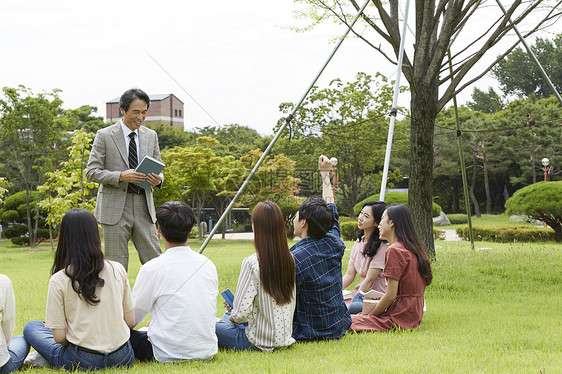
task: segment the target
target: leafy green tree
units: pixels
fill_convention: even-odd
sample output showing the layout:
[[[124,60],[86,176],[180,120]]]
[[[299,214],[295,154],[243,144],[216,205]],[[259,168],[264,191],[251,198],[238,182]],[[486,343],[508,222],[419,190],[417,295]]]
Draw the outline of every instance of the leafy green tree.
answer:
[[[0,207],[3,205],[4,201],[4,197],[7,192],[8,192],[8,188],[10,187],[10,183],[3,177],[0,177]]]
[[[76,109],[65,110],[65,114],[68,118],[70,123],[69,130],[75,130],[82,129],[88,132],[92,133],[96,133],[100,129],[106,127],[103,117],[99,116],[93,116],[92,114],[97,111],[97,107],[88,105],[84,105]]]
[[[57,226],[68,211],[74,208],[79,208],[86,209],[93,212],[95,205],[95,196],[92,195],[92,191],[97,190],[98,184],[87,180],[85,175],[85,171],[90,153],[90,144],[95,134],[86,132],[84,129],[74,131],[72,138],[72,145],[69,149],[68,156],[68,161],[63,162],[56,171],[47,173],[47,181],[42,185],[38,187],[38,191],[46,198],[39,203],[39,206],[48,212],[47,221],[49,228]],[[53,246],[53,238],[50,230],[51,245]]]
[[[46,166],[49,162],[50,154],[58,149],[63,132],[68,126],[68,118],[63,116],[62,101],[58,96],[59,90],[54,90],[50,93],[43,93],[35,95],[30,90],[23,86],[16,88],[3,88],[4,97],[0,101],[0,141],[5,164],[17,171],[26,192],[27,220],[30,246],[35,246],[37,236],[39,209],[34,220],[32,216],[31,201],[31,193],[37,186],[41,185]],[[31,223],[35,222],[34,228]]]
[[[292,203],[301,200],[296,197],[299,191],[298,187],[299,179],[294,177],[295,171],[295,161],[282,154],[277,154],[272,157],[268,155],[256,172],[238,201],[238,206],[243,206],[250,207],[250,211],[259,201],[269,200],[279,204],[277,205]],[[260,149],[255,149],[240,158],[240,161],[245,170],[245,174],[241,181],[245,180],[263,153]]]
[[[360,195],[367,177],[383,169],[388,122],[385,116],[389,112],[392,101],[392,90],[385,77],[377,73],[374,79],[365,73],[358,73],[354,82],[343,83],[340,79],[331,80],[329,88],[321,89],[313,88],[308,98],[297,112],[293,121],[293,129],[297,138],[320,138],[316,145],[318,152],[338,159],[337,169],[339,176],[338,188],[342,195],[345,206],[345,211],[354,216],[353,208]],[[407,145],[406,128],[398,124],[395,129],[396,135],[393,146],[393,153],[404,152]],[[285,103],[280,107],[286,112],[292,110],[293,104]]]
[[[409,204],[417,230],[430,258],[435,258],[431,210],[433,194],[432,185],[434,127],[437,114],[456,95],[488,72],[503,56],[499,57],[488,66],[481,67],[476,64],[513,28],[513,24],[520,25],[537,7],[550,6],[554,11],[533,21],[533,29],[523,31],[527,36],[542,28],[545,23],[561,15],[555,4],[549,4],[544,0],[535,1],[531,3],[519,1],[513,2],[505,15],[495,16],[488,14],[484,17],[482,13],[486,11],[480,1],[434,0],[417,0],[414,7],[415,26],[410,29],[414,38],[406,44],[414,46],[406,48],[401,70],[409,84],[411,93],[410,108],[411,116],[410,147],[410,183]],[[401,37],[400,32],[403,16],[400,11],[400,2],[374,0],[361,19],[362,25],[369,30],[355,35],[393,64],[397,65],[397,60],[400,50]],[[296,11],[296,18],[310,18],[310,24],[300,28],[307,30],[326,21],[349,24],[351,18],[362,6],[354,0],[296,0],[297,4],[304,5],[304,11]],[[468,22],[478,17],[482,27],[478,29],[464,27]],[[452,75],[446,67],[450,60],[453,67]],[[474,72],[474,66],[478,66],[478,71]],[[448,51],[453,51],[450,58]]]
[[[555,182],[539,182],[520,189],[513,194],[506,202],[507,214],[523,214],[533,219],[543,221],[555,231],[555,237],[557,242],[562,242],[562,199],[559,198],[562,196],[562,181]]]
[[[162,159],[166,166],[166,179],[164,184],[162,193],[166,196],[177,196],[182,200],[188,202],[194,208],[197,218],[199,229],[199,239],[203,239],[203,231],[201,228],[201,214],[207,200],[209,200],[212,193],[216,188],[215,184],[218,173],[219,165],[222,159],[213,152],[212,147],[219,143],[217,140],[209,137],[198,137],[196,146],[188,148],[176,147],[167,150],[162,153]]]
[[[514,95],[520,98],[528,97],[535,94],[538,98],[548,97],[554,94],[551,88],[545,80],[530,56],[524,48],[517,48],[506,57],[500,60],[492,70],[493,75],[500,83],[501,90],[507,95]],[[562,34],[558,34],[552,41],[545,38],[537,38],[535,44],[530,47],[559,93],[562,91]]]
[[[188,132],[183,129],[179,129],[164,123],[158,123],[152,124],[149,127],[156,131],[158,135],[158,139],[160,150],[164,151],[171,148],[178,147],[183,147],[194,146],[196,143],[196,133]]]
[[[238,158],[250,151],[261,146],[263,138],[255,129],[237,124],[232,124],[218,127],[212,126],[208,126],[201,128],[197,128],[196,131],[199,136],[208,136],[214,138],[219,141],[219,144],[213,148],[217,155],[223,157],[229,155]]]
[[[231,200],[235,196],[243,181],[245,171],[240,161],[235,159],[233,156],[222,157],[218,165],[216,177],[214,181],[215,190],[212,192],[211,203],[215,209],[218,216],[222,216]],[[225,239],[225,233],[229,217],[226,217],[221,226],[222,239]]]
[[[472,96],[472,100],[467,103],[468,108],[472,110],[479,111],[483,113],[490,114],[497,112],[505,108],[505,104],[499,94],[496,93],[492,87],[489,87],[488,92],[485,92],[475,87]]]

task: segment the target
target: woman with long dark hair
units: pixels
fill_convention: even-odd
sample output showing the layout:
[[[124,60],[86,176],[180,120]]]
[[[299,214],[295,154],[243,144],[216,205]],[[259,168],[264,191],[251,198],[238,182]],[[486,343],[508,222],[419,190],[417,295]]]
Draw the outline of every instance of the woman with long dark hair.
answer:
[[[363,301],[363,295],[370,290],[375,290],[384,294],[386,290],[386,282],[382,274],[384,268],[386,251],[388,246],[384,241],[380,239],[378,226],[380,222],[382,215],[386,209],[384,202],[376,201],[371,201],[364,204],[358,218],[358,226],[359,230],[357,239],[352,248],[351,254],[346,273],[342,278],[342,288],[344,289],[350,285],[355,279],[358,273],[360,276],[360,282],[355,286],[353,299],[350,305],[348,306],[350,314],[356,314],[362,311]]]
[[[432,273],[429,259],[415,230],[409,209],[403,204],[391,204],[386,210],[381,219],[379,227],[380,237],[387,240],[390,245],[386,254],[386,264],[383,274],[387,280],[387,291],[369,314],[360,314],[352,316],[351,330],[358,331],[385,331],[398,328],[403,329],[415,328],[421,323],[423,312],[425,287],[432,282]]]
[[[288,247],[284,218],[279,207],[274,202],[267,201],[256,204],[252,212],[252,223],[256,253],[243,260],[232,309],[225,303],[228,311],[216,325],[216,331],[219,347],[239,350],[256,349],[267,351],[288,346],[296,341],[292,338],[293,318],[295,307],[295,264]]]
[[[130,328],[134,326],[134,302],[125,269],[120,263],[106,260],[102,252],[97,221],[86,209],[72,209],[63,216],[60,228],[59,240],[51,273],[48,290],[45,321],[29,321],[23,329],[24,336],[31,346],[53,366],[70,370],[80,369],[85,370],[119,366],[132,366],[134,359],[134,354],[129,340]]]

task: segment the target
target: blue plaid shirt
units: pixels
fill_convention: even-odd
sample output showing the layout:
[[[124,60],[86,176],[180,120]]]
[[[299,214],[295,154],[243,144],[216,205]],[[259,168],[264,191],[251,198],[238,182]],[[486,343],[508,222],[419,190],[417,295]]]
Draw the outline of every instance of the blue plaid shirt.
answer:
[[[351,325],[351,318],[342,296],[342,259],[345,249],[345,245],[340,237],[340,227],[338,222],[339,218],[335,204],[328,204],[334,211],[335,221],[334,225],[323,238],[319,240],[309,237],[301,240],[292,247],[291,251],[294,257],[296,269],[296,306],[293,325],[293,337],[297,340],[310,340],[339,338],[343,336]]]

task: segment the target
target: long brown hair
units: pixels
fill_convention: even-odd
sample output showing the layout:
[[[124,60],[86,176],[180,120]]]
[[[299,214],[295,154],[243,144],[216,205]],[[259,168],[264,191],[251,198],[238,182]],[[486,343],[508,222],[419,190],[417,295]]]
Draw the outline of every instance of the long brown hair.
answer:
[[[276,302],[279,305],[285,305],[292,301],[293,293],[295,286],[295,267],[294,260],[289,250],[287,240],[285,224],[282,212],[278,205],[270,201],[265,201],[257,204],[252,211],[252,217],[254,236],[254,244],[257,254],[258,262],[260,270],[260,279],[264,289]]]
[[[418,236],[413,223],[410,211],[406,205],[398,203],[393,203],[388,206],[386,210],[389,219],[393,221],[397,240],[402,243],[405,247],[417,257],[418,263],[418,271],[428,286],[431,282],[433,277],[429,258]]]

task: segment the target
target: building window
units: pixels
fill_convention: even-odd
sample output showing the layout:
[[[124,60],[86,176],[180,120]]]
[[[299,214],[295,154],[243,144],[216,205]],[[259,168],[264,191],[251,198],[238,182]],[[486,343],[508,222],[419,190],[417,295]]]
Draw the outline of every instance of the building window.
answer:
[[[174,116],[177,117],[178,115],[178,111],[176,108],[174,111]]]
[[[182,117],[182,112],[180,108],[179,113],[179,117]]]

